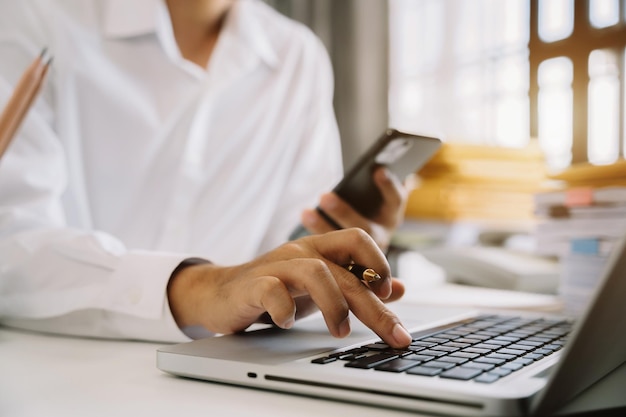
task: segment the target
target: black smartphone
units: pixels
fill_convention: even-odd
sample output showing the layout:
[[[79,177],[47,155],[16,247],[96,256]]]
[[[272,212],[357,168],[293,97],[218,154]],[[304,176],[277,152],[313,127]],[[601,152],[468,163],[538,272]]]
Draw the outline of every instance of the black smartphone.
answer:
[[[384,166],[401,180],[420,169],[435,153],[439,148],[442,141],[438,138],[408,133],[393,129],[388,129],[367,150],[346,173],[341,181],[332,190],[364,217],[371,218],[375,217],[381,207],[383,200],[382,195],[373,180],[372,174],[379,166]],[[300,225],[290,236],[292,240],[306,235],[309,233]],[[342,229],[333,219],[317,207],[318,212],[333,226],[338,229]]]

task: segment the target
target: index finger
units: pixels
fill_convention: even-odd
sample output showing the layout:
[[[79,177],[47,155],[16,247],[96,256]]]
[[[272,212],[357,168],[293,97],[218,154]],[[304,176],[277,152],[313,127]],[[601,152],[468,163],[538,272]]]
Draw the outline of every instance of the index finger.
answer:
[[[349,273],[337,269],[334,273],[350,309],[356,317],[377,334],[387,343],[393,347],[400,348],[408,346],[411,342],[412,338],[411,336],[402,325],[400,319],[390,310],[386,306],[369,288]]]
[[[401,324],[399,318],[385,306],[376,294],[391,294],[391,274],[389,266],[383,253],[370,236],[360,229],[346,229],[338,231],[327,233],[321,237],[311,236],[311,240],[318,252],[334,263],[329,266],[341,289],[351,310],[361,321],[375,332],[384,340],[392,346],[397,347],[404,347],[410,344],[411,336]],[[351,262],[366,266],[373,269],[381,276],[381,280],[371,287],[373,291],[342,266]]]

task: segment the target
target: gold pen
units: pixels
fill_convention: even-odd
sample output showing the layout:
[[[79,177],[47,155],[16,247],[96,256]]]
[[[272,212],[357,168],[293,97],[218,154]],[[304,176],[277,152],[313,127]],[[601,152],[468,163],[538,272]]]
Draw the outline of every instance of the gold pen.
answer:
[[[382,278],[377,272],[370,268],[369,268],[353,263],[346,266],[346,269],[353,274],[362,281],[369,283],[377,281]]]

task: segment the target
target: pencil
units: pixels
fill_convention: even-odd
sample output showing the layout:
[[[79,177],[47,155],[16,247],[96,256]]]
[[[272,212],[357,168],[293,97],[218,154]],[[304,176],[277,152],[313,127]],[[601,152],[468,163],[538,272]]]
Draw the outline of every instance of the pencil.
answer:
[[[13,93],[6,105],[4,110],[0,116],[0,157],[3,155],[20,126],[28,111],[34,102],[42,86],[49,67],[52,60],[47,54],[47,49],[44,48],[40,55],[27,67],[17,84]]]

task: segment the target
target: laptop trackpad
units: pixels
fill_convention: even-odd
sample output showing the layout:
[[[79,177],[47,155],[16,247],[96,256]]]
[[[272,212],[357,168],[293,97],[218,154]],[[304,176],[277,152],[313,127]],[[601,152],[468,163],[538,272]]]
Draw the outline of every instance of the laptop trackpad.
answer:
[[[240,361],[252,363],[271,364],[278,364],[312,356],[325,352],[377,339],[377,335],[352,316],[351,321],[352,333],[344,339],[333,338],[329,333],[322,316],[318,313],[308,318],[298,321],[292,329],[287,330],[271,327],[220,337],[214,337],[163,348],[159,350],[201,357],[205,356],[215,359]],[[451,318],[458,317],[462,313],[468,313],[467,309],[452,309],[446,308],[409,306],[399,303],[390,307],[401,317],[404,325],[410,329],[424,324]]]

